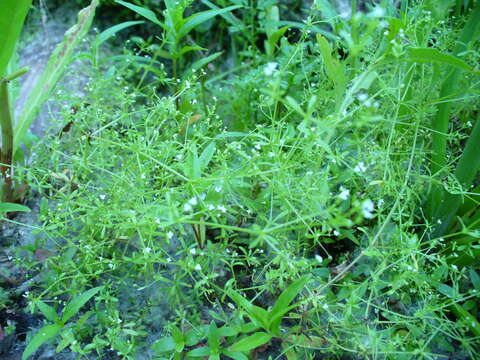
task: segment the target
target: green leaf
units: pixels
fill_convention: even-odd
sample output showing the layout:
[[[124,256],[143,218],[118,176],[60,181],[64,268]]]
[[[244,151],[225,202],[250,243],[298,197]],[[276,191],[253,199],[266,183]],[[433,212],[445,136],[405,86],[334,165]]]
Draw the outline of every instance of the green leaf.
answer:
[[[48,320],[52,322],[56,322],[58,320],[58,316],[56,311],[54,308],[39,300],[36,303],[36,305],[42,313]]]
[[[410,48],[408,51],[408,60],[413,61],[419,63],[441,63],[446,64],[452,66],[461,70],[470,71],[470,72],[474,70],[465,62],[458,57],[441,52],[439,50],[430,48]]]
[[[269,342],[272,337],[271,335],[264,332],[259,332],[242,339],[229,347],[229,350],[233,352],[246,352],[254,349]]]
[[[178,34],[178,41],[185,36],[197,26],[210,19],[224,13],[231,12],[230,11],[243,7],[239,5],[235,5],[226,8],[220,9],[216,9],[208,10],[196,13],[185,19],[185,21],[181,27]]]
[[[77,314],[81,307],[86,303],[99,291],[104,287],[97,287],[91,289],[87,291],[75,298],[67,304],[63,312],[63,315],[61,321],[65,323],[72,317]]]
[[[210,349],[211,348],[203,346],[205,347],[200,347],[192,350],[187,353],[187,356],[194,357],[205,357],[210,355]]]
[[[176,59],[182,56],[186,53],[191,51],[208,50],[204,48],[199,46],[184,46],[177,52],[173,55],[172,56],[173,59]]]
[[[309,277],[304,277],[291,284],[284,290],[275,303],[271,311],[270,325],[271,331],[278,332],[282,317],[285,314],[295,307],[295,305],[289,306],[294,299],[301,291],[305,285],[309,281]]]
[[[215,142],[211,142],[203,151],[199,158],[200,164],[200,170],[203,172],[209,164],[212,159],[216,149],[215,146]]]
[[[213,319],[209,327],[207,336],[208,342],[208,344],[211,350],[211,352],[216,353],[218,352],[220,345],[220,335],[219,330],[216,325]]]
[[[99,34],[96,38],[95,42],[95,46],[97,47],[110,38],[116,35],[116,33],[124,29],[135,25],[142,24],[145,22],[143,21],[128,21],[113,26],[105,30]]]
[[[227,356],[235,360],[248,360],[248,357],[242,353],[240,352],[232,352],[227,350],[223,350],[222,353]]]
[[[470,279],[475,290],[480,291],[480,276],[474,271],[476,270],[470,269]]]
[[[26,360],[43,344],[57,335],[62,328],[62,325],[58,324],[51,324],[43,327],[39,330],[30,341],[26,347],[22,355],[22,360]]]
[[[267,311],[252,304],[245,298],[235,291],[231,289],[228,294],[236,303],[240,307],[246,312],[250,319],[265,329],[268,329],[269,323],[269,314]]]
[[[181,330],[174,326],[172,329],[172,335],[175,345],[175,351],[178,352],[182,352],[185,346],[185,337]]]
[[[445,284],[442,283],[437,286],[437,290],[444,295],[450,298],[455,298],[456,293],[454,288]]]
[[[197,70],[201,69],[201,68],[214,60],[220,56],[224,52],[218,52],[211,55],[201,59],[193,63],[191,66],[192,69]]]
[[[151,348],[154,352],[159,353],[170,352],[174,350],[175,348],[175,342],[172,337],[165,337],[158,340],[152,344]]]
[[[17,150],[24,136],[40,107],[48,98],[51,92],[73,58],[73,51],[77,45],[86,35],[92,23],[96,8],[99,4],[99,0],[92,0],[89,6],[81,10],[78,14],[78,21],[75,25],[65,32],[64,39],[55,49],[50,57],[46,66],[43,72],[35,84],[26,101],[18,120],[14,133],[14,141],[13,152]]]
[[[2,0],[0,15],[0,49],[1,47],[0,56],[0,79],[6,75],[7,67],[14,52],[15,47],[23,26],[27,13],[31,6],[32,0]]]
[[[117,3],[126,7],[135,12],[139,15],[162,27],[164,27],[163,23],[158,19],[154,12],[147,8],[142,7],[120,0],[116,0],[116,4]]]
[[[0,202],[0,214],[10,212],[29,212],[32,210],[31,209],[25,206],[19,204],[13,203],[4,202]]]

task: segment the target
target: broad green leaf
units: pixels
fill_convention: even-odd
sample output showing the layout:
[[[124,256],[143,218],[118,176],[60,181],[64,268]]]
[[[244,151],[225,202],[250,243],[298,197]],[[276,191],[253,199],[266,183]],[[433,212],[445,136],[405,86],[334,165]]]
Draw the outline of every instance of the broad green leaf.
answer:
[[[257,324],[265,329],[268,329],[268,319],[269,315],[267,311],[252,304],[248,300],[242,296],[237,292],[233,290],[229,290],[228,294],[236,303],[237,305],[245,311],[252,321],[256,322]]]
[[[456,294],[455,289],[448,285],[442,283],[437,286],[437,290],[444,295],[445,295],[450,298],[455,298],[455,297]]]
[[[0,214],[10,212],[29,212],[32,210],[31,209],[23,205],[17,204],[16,203],[0,202]]]
[[[248,357],[242,353],[240,352],[232,352],[227,350],[223,350],[222,353],[227,356],[235,360],[248,360]]]
[[[178,328],[174,326],[172,329],[172,337],[174,341],[175,345],[175,351],[180,352],[182,352],[185,346],[185,337],[181,330]]]
[[[73,58],[72,53],[76,46],[86,35],[92,23],[96,8],[99,4],[99,0],[92,0],[89,6],[81,10],[78,14],[78,22],[66,32],[63,40],[55,49],[49,59],[45,69],[28,96],[27,100],[18,120],[15,130],[13,152],[17,150],[24,136],[40,107],[48,98],[51,92]]]
[[[276,301],[271,311],[271,313],[273,316],[280,312],[284,309],[288,307],[290,304],[301,291],[309,280],[309,277],[304,277],[289,285],[282,293]]]
[[[43,327],[35,334],[26,347],[22,355],[22,360],[26,360],[43,344],[57,335],[62,328],[62,325],[58,324],[51,324]]]
[[[246,352],[252,350],[269,342],[272,337],[271,335],[264,332],[259,332],[242,339],[229,347],[229,350],[233,352]]]
[[[216,325],[213,319],[209,327],[207,337],[208,340],[208,344],[211,350],[211,352],[218,352],[218,350],[220,346],[220,335],[219,330]]]
[[[31,6],[32,0],[2,0],[2,3],[0,13],[0,67],[0,79],[6,75],[6,70],[14,51],[16,44],[21,32],[26,15]]]
[[[210,144],[205,148],[200,156],[199,160],[200,162],[200,170],[203,172],[207,167],[212,159],[216,149],[215,146],[215,142],[210,142]]]
[[[473,285],[475,290],[480,291],[480,277],[476,272],[475,270],[471,269],[470,270],[470,279]]]
[[[116,33],[126,28],[136,25],[144,23],[144,21],[128,21],[113,26],[105,30],[98,35],[95,41],[95,46],[97,47],[110,38],[116,35]]]
[[[58,320],[58,316],[56,310],[51,306],[39,300],[39,301],[36,302],[36,305],[42,313],[48,320],[52,322],[56,322]]]
[[[408,60],[420,63],[441,63],[446,64],[452,66],[461,70],[469,71],[473,71],[471,67],[465,62],[461,59],[455,56],[444,53],[436,49],[430,48],[410,48],[408,51]]]
[[[147,8],[142,7],[120,0],[116,0],[116,4],[117,3],[126,7],[135,12],[141,16],[162,27],[164,26],[160,20],[157,17],[154,12]]]
[[[224,13],[230,12],[234,10],[243,7],[239,5],[235,5],[226,8],[220,9],[215,9],[203,11],[192,15],[184,20],[185,21],[179,31],[177,40],[179,40],[185,36],[192,31],[195,27],[212,18]]]
[[[99,291],[104,287],[97,287],[89,290],[80,295],[69,302],[64,309],[61,321],[65,323],[72,317],[77,314],[81,307],[85,305],[90,299]]]
[[[334,82],[336,86],[343,88],[346,84],[348,80],[347,79],[343,65],[336,59],[332,55],[332,49],[330,45],[326,39],[321,35],[317,34],[316,38],[325,64],[325,68],[327,76]]]
[[[220,56],[224,52],[218,52],[206,57],[201,59],[195,62],[191,65],[191,68],[197,70],[201,69],[201,68],[214,60]]]
[[[157,353],[172,352],[175,348],[175,342],[172,337],[164,337],[154,342],[151,347],[152,350]]]
[[[187,356],[192,357],[205,357],[210,355],[210,348],[205,346],[204,347],[200,347],[192,350],[187,353]]]

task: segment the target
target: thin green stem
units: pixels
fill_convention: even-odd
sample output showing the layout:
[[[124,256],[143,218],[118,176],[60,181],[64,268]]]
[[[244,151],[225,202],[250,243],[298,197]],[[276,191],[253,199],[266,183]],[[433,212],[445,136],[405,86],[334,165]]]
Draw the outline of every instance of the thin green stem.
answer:
[[[13,172],[12,162],[13,152],[13,132],[12,115],[10,109],[8,87],[8,83],[7,79],[0,79],[0,122],[2,134],[2,147],[0,157],[0,170],[3,178],[2,201],[12,202],[13,198],[13,184],[12,180]]]

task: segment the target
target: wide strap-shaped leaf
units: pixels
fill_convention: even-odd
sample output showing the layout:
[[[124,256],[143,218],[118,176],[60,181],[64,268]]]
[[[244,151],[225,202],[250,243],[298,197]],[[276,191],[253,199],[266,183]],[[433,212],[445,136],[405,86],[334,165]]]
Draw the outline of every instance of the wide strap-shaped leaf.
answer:
[[[15,48],[17,40],[20,35],[26,15],[31,5],[32,0],[2,0],[0,7],[0,79],[5,76],[7,67]]]
[[[95,44],[97,47],[110,38],[116,35],[116,33],[126,28],[136,25],[144,23],[144,21],[128,21],[113,26],[105,30],[98,35],[95,41]]]
[[[38,331],[30,341],[27,346],[22,355],[22,360],[26,360],[43,344],[57,335],[62,328],[62,325],[58,324],[51,324],[43,327]]]
[[[441,63],[449,65],[461,70],[469,71],[473,71],[470,65],[461,59],[457,57],[440,51],[436,49],[430,48],[410,48],[408,51],[408,60],[413,61],[419,63]]]
[[[67,68],[73,57],[73,51],[82,38],[84,38],[91,26],[95,14],[95,10],[99,3],[99,0],[92,0],[90,5],[79,12],[77,24],[70,28],[65,34],[64,39],[55,49],[50,57],[45,69],[30,93],[20,115],[15,129],[13,151],[17,150],[24,136],[40,107],[48,98],[54,87]]]

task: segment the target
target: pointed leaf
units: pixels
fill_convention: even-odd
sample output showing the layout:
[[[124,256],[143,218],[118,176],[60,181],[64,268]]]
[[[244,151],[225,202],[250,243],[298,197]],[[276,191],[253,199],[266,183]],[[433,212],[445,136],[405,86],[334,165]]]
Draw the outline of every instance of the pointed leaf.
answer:
[[[4,202],[0,202],[0,214],[10,212],[29,212],[32,210],[31,209],[25,206],[19,204],[13,203]]]
[[[409,56],[409,60],[420,63],[442,63],[447,64],[456,68],[467,71],[472,71],[472,68],[468,64],[458,57],[441,52],[439,50],[430,48],[411,48],[408,52]]]
[[[199,158],[201,171],[203,172],[209,164],[212,159],[216,149],[215,146],[215,142],[211,142],[203,151]]]
[[[201,68],[214,60],[220,56],[224,52],[218,52],[206,57],[201,59],[195,62],[191,65],[191,68],[197,70],[201,69]]]
[[[290,304],[301,291],[306,284],[309,280],[309,277],[304,277],[289,285],[282,293],[276,301],[271,311],[272,317],[279,313],[284,309],[288,307]]]
[[[52,325],[47,325],[41,328],[33,337],[28,344],[24,351],[22,355],[22,360],[26,360],[43,344],[57,335],[62,328],[62,325],[58,324],[50,324]]]
[[[95,294],[104,287],[97,287],[91,289],[87,291],[75,298],[67,304],[63,312],[63,315],[61,321],[65,323],[72,317],[77,314],[81,307],[85,305]]]
[[[48,320],[52,322],[56,322],[58,320],[58,316],[56,310],[51,306],[39,300],[39,301],[36,302],[36,305],[42,313]]]
[[[141,16],[162,27],[163,27],[163,25],[154,12],[147,8],[142,7],[120,0],[116,0],[116,4],[117,3],[126,7],[135,12]]]
[[[226,8],[220,9],[214,9],[196,13],[185,19],[185,21],[179,32],[178,37],[178,41],[185,36],[197,26],[212,18],[224,13],[230,12],[234,10],[243,7],[239,5],[235,5]]]
[[[97,47],[110,38],[116,35],[116,33],[124,29],[135,25],[142,24],[145,22],[143,21],[128,21],[113,26],[105,30],[98,35],[95,41],[95,44]]]
[[[229,347],[229,350],[233,352],[246,352],[252,350],[269,342],[272,337],[271,335],[264,332],[259,332],[242,339]]]

